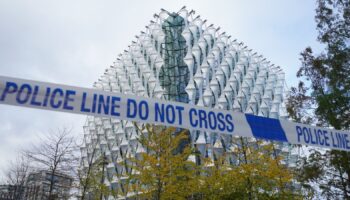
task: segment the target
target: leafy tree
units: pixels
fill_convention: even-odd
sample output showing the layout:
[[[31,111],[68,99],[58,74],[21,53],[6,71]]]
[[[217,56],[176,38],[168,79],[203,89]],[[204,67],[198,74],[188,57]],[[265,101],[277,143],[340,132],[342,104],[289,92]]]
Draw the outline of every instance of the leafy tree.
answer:
[[[188,135],[186,130],[178,132],[174,127],[165,128],[161,126],[145,125],[140,131],[147,130],[147,133],[141,135],[139,139],[140,144],[145,148],[145,152],[133,160],[133,166],[134,173],[130,175],[130,179],[133,183],[134,189],[140,193],[143,198],[154,199],[158,200],[163,199],[184,199],[188,198],[197,191],[198,183],[196,165],[187,159],[193,152],[188,143],[183,141],[188,140]]]
[[[240,138],[240,148],[237,148],[235,153],[238,157],[240,161],[238,165],[232,165],[226,162],[225,158],[225,154],[212,163],[209,159],[206,164],[208,166],[204,170],[206,176],[201,177],[201,183],[203,183],[201,192],[204,199],[302,199],[302,196],[298,195],[294,191],[292,187],[292,172],[285,166],[281,164],[281,157],[275,155],[274,145],[273,144],[260,141],[253,145],[249,144],[242,138]]]
[[[317,0],[316,19],[318,33],[318,41],[325,46],[324,51],[315,55],[311,47],[307,47],[301,54],[302,67],[298,71],[297,76],[307,82],[300,82],[298,88],[293,88],[287,104],[287,109],[291,117],[298,121],[307,122],[342,130],[349,130],[350,126],[350,19],[350,0]],[[335,150],[321,151],[314,150],[309,157],[302,160],[301,175],[301,180],[313,182],[319,185],[323,195],[330,199],[340,199],[338,198],[350,199],[350,153]]]
[[[115,196],[115,194],[111,189],[110,187],[104,184],[104,179],[106,179],[105,174],[105,168],[108,163],[106,162],[107,158],[106,159],[105,155],[101,155],[95,160],[89,164],[88,168],[81,172],[82,175],[80,179],[80,183],[82,191],[81,190],[81,195],[80,199],[104,199],[109,196]]]
[[[75,168],[75,175],[77,180],[78,196],[79,200],[105,199],[109,196],[116,196],[115,192],[109,187],[107,187],[104,183],[107,178],[107,166],[110,161],[106,155],[105,152],[101,152],[100,146],[100,142],[101,142],[99,137],[96,138],[98,139],[89,141],[89,149],[87,153],[83,151],[88,149],[81,146],[81,152],[80,161]],[[86,140],[86,138],[83,139]]]
[[[248,142],[247,139],[241,138],[237,141],[237,147],[234,153],[240,164],[234,165],[227,162],[225,152],[220,156],[218,155],[215,161],[209,158],[202,158],[204,162],[198,166],[188,158],[196,153],[189,147],[187,131],[176,131],[177,129],[173,127],[166,128],[159,126],[146,125],[139,131],[147,132],[140,136],[139,140],[140,144],[144,147],[145,151],[132,160],[133,174],[131,172],[129,181],[133,186],[133,190],[138,196],[135,198],[158,199],[302,199],[301,195],[294,191],[293,184],[293,172],[285,166],[281,164],[282,157],[276,155],[273,143],[259,141],[253,144]]]

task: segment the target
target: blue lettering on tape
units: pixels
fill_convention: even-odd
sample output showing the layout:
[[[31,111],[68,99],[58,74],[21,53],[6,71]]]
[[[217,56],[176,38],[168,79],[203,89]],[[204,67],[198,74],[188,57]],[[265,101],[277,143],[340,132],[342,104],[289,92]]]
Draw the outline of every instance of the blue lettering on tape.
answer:
[[[37,106],[41,106],[41,102],[37,101],[36,100],[38,94],[39,88],[40,87],[36,86],[35,85],[34,90],[30,104],[33,105]]]
[[[57,89],[54,89],[51,95],[51,99],[50,103],[51,107],[56,109],[60,107],[62,104],[62,100],[59,98],[62,98],[64,94],[63,90],[59,88],[55,88]],[[59,96],[56,102],[55,99],[58,97],[56,96]]]
[[[16,98],[17,103],[21,104],[25,104],[29,99],[32,92],[32,89],[30,85],[28,84],[23,84],[18,91]]]
[[[184,109],[184,107],[182,106],[176,106],[176,108],[178,112],[179,121],[179,125],[182,125],[182,112]]]
[[[120,102],[121,98],[119,97],[112,96],[111,105],[111,115],[114,116],[120,116],[120,113],[116,111],[116,108],[120,108],[120,105],[116,103],[119,102]]]
[[[152,123],[157,122],[178,127],[177,131],[184,128],[190,129],[240,135],[245,135],[240,132],[235,133],[234,131],[237,125],[245,126],[245,124],[235,124],[234,117],[240,118],[244,115],[227,111],[204,108],[193,105],[186,105],[181,103],[150,100],[145,98],[126,95],[117,96],[113,93],[81,88],[76,88],[62,85],[58,85],[26,80],[13,79],[0,76],[0,103],[5,104],[37,108],[41,109],[61,111],[107,117],[115,116],[123,120],[128,120]],[[339,131],[325,128],[299,124],[290,123],[284,131],[279,120],[245,114],[245,117],[254,137],[262,139],[273,140],[287,142],[286,133],[297,140],[289,141],[294,144],[302,144],[327,147],[334,149],[346,150],[350,151],[350,133],[347,131]],[[120,101],[124,97],[127,101]]]
[[[75,91],[71,90],[67,90],[65,96],[64,104],[63,105],[63,109],[69,110],[73,110],[74,108],[73,106],[69,105],[69,102],[74,102],[74,97],[76,93]]]
[[[133,99],[128,99],[127,102],[127,118],[135,118],[137,115],[137,104],[135,100]]]
[[[87,109],[86,103],[87,97],[87,93],[85,92],[83,92],[82,97],[82,101],[80,111],[83,112],[87,112],[87,113],[91,111],[88,107]]]
[[[198,119],[194,117],[197,117],[197,110],[193,108],[192,107],[189,111],[189,113],[190,125],[195,128],[196,126],[197,128],[198,123]]]
[[[139,113],[140,119],[145,120],[147,120],[149,113],[149,107],[147,101],[142,100],[139,104],[139,109],[140,115]]]
[[[4,101],[7,95],[8,94],[15,93],[17,91],[18,87],[16,83],[12,82],[7,82],[4,90],[0,98],[0,101]]]

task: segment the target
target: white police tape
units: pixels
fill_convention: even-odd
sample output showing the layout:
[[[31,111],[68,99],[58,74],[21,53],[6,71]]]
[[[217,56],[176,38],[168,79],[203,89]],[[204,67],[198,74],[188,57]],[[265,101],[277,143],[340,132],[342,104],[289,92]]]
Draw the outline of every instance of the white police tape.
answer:
[[[159,124],[187,129],[221,133],[247,137],[255,137],[260,139],[273,140],[295,144],[302,144],[342,150],[350,151],[350,133],[347,132],[295,123],[285,120],[279,120],[224,110],[214,109],[196,106],[183,103],[147,98],[139,96],[102,91],[98,90],[27,80],[0,76],[0,104],[3,104],[33,108],[65,112],[103,117],[117,118],[123,120],[135,121],[139,122]]]

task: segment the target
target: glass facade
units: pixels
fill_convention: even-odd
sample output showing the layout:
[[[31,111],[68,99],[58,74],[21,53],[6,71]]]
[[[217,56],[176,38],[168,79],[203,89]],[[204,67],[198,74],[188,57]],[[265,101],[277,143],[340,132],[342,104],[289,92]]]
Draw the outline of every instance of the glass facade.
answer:
[[[170,13],[165,11],[155,14],[155,18],[127,49],[117,59],[113,64],[95,84],[96,88],[103,90],[143,96],[187,103],[199,106],[243,112],[256,115],[274,118],[286,118],[284,102],[284,72],[278,67],[272,65],[263,58],[232,38],[220,29],[208,24],[199,17],[194,17],[192,12],[183,9],[176,13]],[[120,199],[134,195],[127,190],[128,174],[133,173],[130,163],[130,158],[136,157],[145,150],[137,139],[142,133],[129,121],[105,118],[88,117],[84,130],[84,145],[81,149],[82,153],[82,167],[86,166],[104,154],[107,160],[105,184],[113,188]],[[189,158],[194,162],[201,163],[201,156],[214,160],[225,152],[227,163],[238,164],[240,155],[234,153],[240,144],[236,137],[213,132],[195,131],[189,131],[191,145],[202,155]],[[279,142],[275,145],[278,152],[285,156],[284,164],[289,164],[290,160],[295,160],[288,146]],[[253,138],[244,138],[245,142],[251,145],[255,145],[257,141]]]
[[[188,103],[188,95],[185,89],[189,81],[189,70],[187,66],[184,62],[184,58],[187,53],[186,41],[182,35],[182,33],[185,27],[185,23],[183,18],[177,14],[173,12],[166,20],[162,25],[162,29],[165,35],[165,40],[161,47],[161,53],[164,60],[164,64],[161,68],[160,72],[159,77],[160,84],[164,91],[163,97],[167,100]]]

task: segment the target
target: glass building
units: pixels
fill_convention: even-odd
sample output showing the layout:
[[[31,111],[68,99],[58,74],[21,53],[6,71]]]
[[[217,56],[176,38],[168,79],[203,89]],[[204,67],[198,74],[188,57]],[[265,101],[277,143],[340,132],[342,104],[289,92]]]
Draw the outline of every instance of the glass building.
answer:
[[[180,102],[212,108],[230,110],[273,118],[286,118],[286,114],[284,102],[285,96],[285,75],[281,68],[270,63],[264,58],[216,27],[195,15],[195,11],[189,11],[184,8],[179,11],[173,13],[163,10],[158,14],[154,14],[154,18],[129,46],[104,73],[94,86],[99,89],[118,93],[131,94]],[[133,195],[127,188],[128,174],[133,173],[132,169],[128,167],[128,159],[146,151],[136,138],[141,134],[130,121],[107,118],[88,117],[84,129],[84,145],[81,149],[82,157],[82,166],[88,166],[89,162],[93,162],[103,154],[107,158],[104,183],[114,189],[120,199]],[[224,152],[227,157],[227,161],[234,165],[239,162],[234,152],[238,144],[234,142],[237,138],[230,135],[219,134],[214,132],[190,131],[191,145],[196,148],[202,156],[213,159]],[[291,148],[286,144],[276,143],[276,151],[284,156],[283,164],[294,165],[296,157],[291,152]],[[253,138],[247,138],[246,141],[252,145],[257,141]],[[194,162],[200,163],[200,159],[194,156],[190,158]]]

